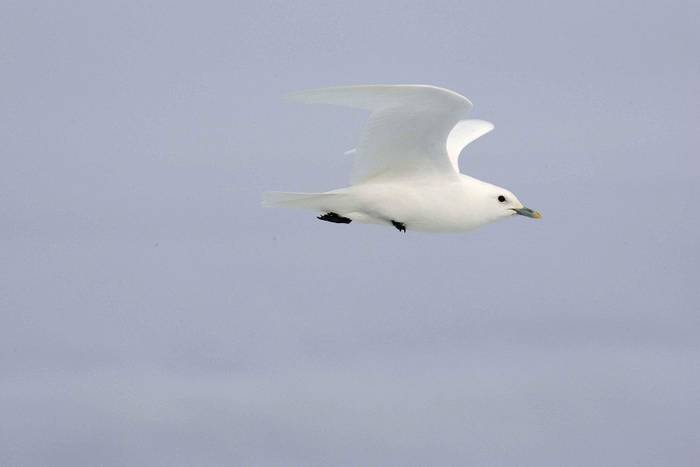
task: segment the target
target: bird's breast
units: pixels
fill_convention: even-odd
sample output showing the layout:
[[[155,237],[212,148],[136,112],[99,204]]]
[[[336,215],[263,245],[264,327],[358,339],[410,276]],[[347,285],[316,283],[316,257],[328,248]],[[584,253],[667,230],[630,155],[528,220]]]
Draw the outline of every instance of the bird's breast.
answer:
[[[473,229],[481,224],[476,213],[470,210],[468,194],[456,183],[433,183],[418,180],[410,182],[376,183],[361,188],[361,196],[370,215],[402,222],[411,230],[438,232],[455,232]]]

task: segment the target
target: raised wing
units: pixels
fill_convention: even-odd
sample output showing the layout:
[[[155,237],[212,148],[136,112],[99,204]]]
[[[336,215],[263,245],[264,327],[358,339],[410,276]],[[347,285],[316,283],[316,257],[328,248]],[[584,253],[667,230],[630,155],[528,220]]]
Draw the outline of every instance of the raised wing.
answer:
[[[455,171],[459,172],[458,160],[462,150],[469,144],[480,137],[492,131],[495,127],[493,123],[487,121],[474,119],[460,120],[450,132],[447,139],[446,146],[447,153],[451,163]]]
[[[475,139],[489,131],[483,124],[488,122],[472,120],[462,120],[473,106],[468,99],[447,89],[424,85],[366,85],[328,88],[304,91],[290,95],[291,99],[307,103],[325,103],[365,109],[371,112],[369,120],[354,155],[351,182],[356,183],[385,173],[434,172],[458,172],[457,159],[462,148]],[[464,122],[480,122],[469,126]]]

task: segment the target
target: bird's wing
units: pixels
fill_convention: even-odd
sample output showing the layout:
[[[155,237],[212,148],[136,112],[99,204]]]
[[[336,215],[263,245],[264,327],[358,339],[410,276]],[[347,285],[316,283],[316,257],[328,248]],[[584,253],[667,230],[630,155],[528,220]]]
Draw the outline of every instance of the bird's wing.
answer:
[[[475,119],[460,120],[450,132],[447,138],[446,147],[447,153],[455,171],[459,172],[458,160],[462,150],[469,144],[477,139],[493,130],[495,127],[493,123],[487,121]]]
[[[365,109],[371,112],[368,122],[354,155],[352,182],[356,183],[384,173],[442,172],[449,173],[459,172],[457,161],[460,150],[469,143],[492,129],[494,125],[478,120],[462,120],[473,106],[468,99],[447,89],[425,85],[362,85],[318,89],[299,92],[288,96],[293,100],[308,103],[323,103]]]

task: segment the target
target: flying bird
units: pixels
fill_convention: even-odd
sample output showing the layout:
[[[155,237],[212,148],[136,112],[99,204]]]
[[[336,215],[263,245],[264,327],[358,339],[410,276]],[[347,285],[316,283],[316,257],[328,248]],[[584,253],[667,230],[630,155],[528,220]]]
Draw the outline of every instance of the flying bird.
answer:
[[[459,154],[468,144],[494,129],[494,124],[483,120],[465,118],[473,106],[467,98],[448,89],[427,85],[361,85],[336,87],[302,91],[288,96],[294,101],[337,105],[368,110],[371,115],[357,147],[351,151],[353,162],[349,186],[321,193],[266,192],[263,196],[263,207],[303,208],[317,211],[319,220],[346,225],[352,222],[380,224],[396,228],[400,231],[461,232],[516,215],[539,219],[541,215],[523,205],[513,193],[506,189],[460,173],[458,163]]]

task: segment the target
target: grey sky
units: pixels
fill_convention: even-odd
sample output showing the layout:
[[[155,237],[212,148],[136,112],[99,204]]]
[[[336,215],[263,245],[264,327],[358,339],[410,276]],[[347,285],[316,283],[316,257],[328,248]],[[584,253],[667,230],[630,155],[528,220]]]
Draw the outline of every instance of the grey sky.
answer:
[[[0,141],[0,464],[11,466],[65,465],[418,466],[693,466],[700,456],[699,234],[696,205],[700,196],[698,2],[344,2],[16,2],[0,6]],[[280,100],[289,91],[319,86],[358,83],[430,83],[454,89],[475,102],[474,116],[495,122],[496,130],[469,147],[460,161],[464,172],[513,190],[524,203],[543,212],[542,222],[512,219],[463,235],[429,235],[361,225],[334,225],[316,221],[311,213],[259,208],[262,190],[320,191],[344,185],[351,163],[342,153],[354,145],[365,114],[345,109],[292,105]]]

